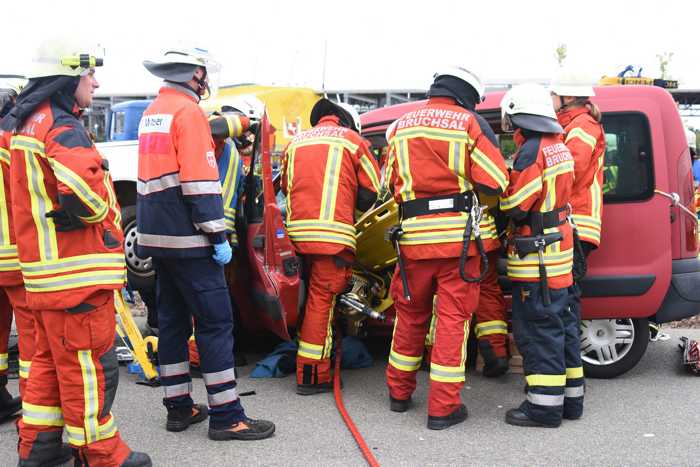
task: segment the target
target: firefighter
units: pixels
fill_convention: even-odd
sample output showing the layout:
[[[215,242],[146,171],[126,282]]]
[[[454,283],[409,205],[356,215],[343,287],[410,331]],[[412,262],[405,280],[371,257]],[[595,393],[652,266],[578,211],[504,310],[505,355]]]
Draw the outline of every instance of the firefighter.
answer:
[[[23,278],[27,307],[33,311],[35,323],[35,348],[28,380],[23,395],[23,416],[19,423],[19,466],[45,465],[53,460],[60,447],[63,426],[80,465],[101,466],[151,466],[149,455],[131,451],[121,438],[110,410],[116,393],[119,369],[113,347],[115,335],[115,294],[125,283],[123,236],[120,225],[120,211],[107,167],[80,121],[81,109],[90,106],[96,87],[95,68],[102,65],[103,58],[84,44],[61,40],[50,40],[39,48],[28,83],[18,97],[15,105],[0,125],[3,131],[12,132],[10,169],[13,225],[17,233],[17,249]]]
[[[226,105],[222,106],[221,112],[236,112],[248,118],[254,122],[259,122],[262,118],[265,108],[265,104],[259,99],[252,95],[243,95],[233,99]],[[247,174],[250,169],[252,154],[254,147],[255,133],[249,129],[241,135],[233,137],[238,152],[243,162],[244,173]]]
[[[523,364],[527,385],[527,399],[516,409],[509,410],[505,418],[507,423],[520,426],[556,427],[560,425],[563,411],[567,376],[575,376],[581,371],[570,364],[573,355],[579,353],[579,338],[574,336],[578,327],[578,319],[569,306],[569,288],[572,283],[573,241],[571,226],[568,221],[569,204],[574,176],[574,159],[563,142],[562,129],[558,122],[548,93],[543,87],[532,84],[514,86],[503,98],[501,105],[503,131],[513,132],[517,149],[508,189],[501,197],[500,208],[514,222],[515,228],[508,247],[508,273],[513,285],[512,323],[515,342],[523,357]]]
[[[587,268],[587,258],[593,250],[598,248],[601,238],[605,162],[606,142],[599,109],[589,100],[595,94],[589,78],[583,73],[565,69],[550,83],[550,90],[555,111],[559,122],[564,130],[564,142],[574,158],[574,182],[570,200],[574,230],[574,264],[573,269],[574,283],[570,292],[572,311],[579,321],[581,312],[581,291],[577,282],[584,278]],[[573,419],[579,418],[583,411],[583,394],[584,388],[582,363],[578,351],[567,358],[567,388],[564,409],[567,418]],[[617,185],[618,165],[611,165],[607,171],[611,179],[607,188]],[[571,329],[571,339],[580,339],[580,328]]]
[[[507,186],[507,171],[494,134],[484,119],[475,112],[475,107],[484,97],[484,86],[476,75],[462,68],[456,67],[435,74],[427,103],[400,118],[390,139],[389,161],[385,177],[400,208],[400,226],[391,230],[391,236],[397,249],[399,264],[391,284],[391,292],[397,315],[387,371],[391,411],[404,412],[411,406],[411,396],[416,386],[416,373],[421,364],[424,341],[429,325],[434,296],[437,300],[434,344],[431,356],[428,413],[428,428],[438,430],[463,422],[467,417],[467,410],[460,397],[465,378],[466,346],[470,320],[479,300],[478,277],[482,274],[480,256],[485,253],[476,240],[482,207],[474,192],[498,196]]]
[[[7,389],[8,351],[9,338],[13,316],[13,308],[6,290],[1,290],[13,286],[21,286],[22,282],[16,251],[16,243],[12,226],[10,199],[9,154],[11,133],[0,130],[0,293],[0,422],[20,411],[21,407],[21,397],[13,397]],[[33,319],[30,312],[24,306],[16,313],[18,324],[26,323],[28,332],[20,333],[23,337],[19,343],[20,353],[20,395],[23,391],[33,350]],[[7,114],[14,104],[17,95],[24,85],[24,78],[17,76],[9,75],[0,80],[0,120]]]
[[[214,440],[255,440],[271,436],[276,428],[272,422],[247,418],[237,394],[234,368],[231,302],[222,267],[232,259],[232,248],[226,236],[226,223],[214,145],[206,116],[198,105],[200,99],[213,94],[210,83],[215,82],[219,67],[205,49],[171,49],[156,61],[145,61],[144,65],[150,72],[165,81],[157,97],[145,111],[139,126],[139,181],[137,189],[137,251],[140,257],[152,257],[156,278],[156,304],[158,316],[160,377],[165,391],[164,405],[167,409],[166,430],[180,432],[210,416],[208,436]],[[200,355],[202,375],[207,389],[209,411],[204,404],[194,404],[190,395],[192,386],[189,372],[188,339],[192,333],[192,317],[195,321],[195,339]],[[247,126],[249,121],[241,116],[240,123]]]
[[[333,314],[336,295],[344,291],[350,277],[355,250],[354,210],[367,211],[373,204],[379,189],[378,166],[367,145],[359,134],[360,128],[359,116],[352,106],[322,98],[312,108],[310,119],[312,128],[296,136],[285,149],[281,179],[282,190],[286,194],[288,234],[299,254],[303,256],[308,277],[308,296],[301,328],[297,358],[297,395],[311,395],[332,390],[331,373],[332,330]]]

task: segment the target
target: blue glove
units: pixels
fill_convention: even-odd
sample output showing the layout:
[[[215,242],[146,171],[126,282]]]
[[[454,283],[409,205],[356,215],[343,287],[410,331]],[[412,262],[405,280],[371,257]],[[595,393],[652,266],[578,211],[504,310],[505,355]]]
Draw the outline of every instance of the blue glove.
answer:
[[[230,262],[232,258],[232,249],[227,240],[223,242],[218,244],[213,245],[215,251],[212,257],[215,262],[219,265],[222,266]]]

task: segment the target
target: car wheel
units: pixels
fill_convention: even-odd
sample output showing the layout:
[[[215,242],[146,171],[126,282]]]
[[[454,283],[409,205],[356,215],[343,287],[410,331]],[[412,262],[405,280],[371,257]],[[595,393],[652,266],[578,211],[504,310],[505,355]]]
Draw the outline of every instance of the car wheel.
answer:
[[[140,258],[136,253],[136,233],[137,229],[136,218],[136,206],[127,206],[122,209],[122,226],[124,233],[124,246],[127,271],[127,277],[130,287],[135,290],[140,290],[152,288],[155,284],[155,276],[151,258]]]
[[[595,319],[595,320],[581,320],[581,354],[583,362],[584,373],[586,377],[601,378],[614,378],[628,371],[638,363],[646,350],[649,340],[649,327],[647,319]]]

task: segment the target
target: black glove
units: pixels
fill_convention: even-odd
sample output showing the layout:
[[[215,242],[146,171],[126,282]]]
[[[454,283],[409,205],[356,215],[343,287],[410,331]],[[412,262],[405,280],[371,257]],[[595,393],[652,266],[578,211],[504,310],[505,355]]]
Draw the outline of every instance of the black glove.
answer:
[[[56,231],[65,232],[82,229],[86,227],[79,217],[63,209],[51,211],[45,214],[45,218],[52,218],[56,227]]]

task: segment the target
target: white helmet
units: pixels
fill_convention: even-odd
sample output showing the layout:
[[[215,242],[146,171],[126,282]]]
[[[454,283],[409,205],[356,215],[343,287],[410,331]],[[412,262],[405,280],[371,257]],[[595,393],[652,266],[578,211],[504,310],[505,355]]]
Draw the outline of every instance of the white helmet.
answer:
[[[32,62],[32,66],[26,78],[36,78],[52,76],[81,76],[87,74],[89,70],[103,65],[104,50],[95,44],[86,43],[73,39],[52,39],[43,43],[37,50]]]
[[[257,97],[251,94],[246,94],[234,98],[226,104],[222,106],[222,111],[236,111],[244,115],[253,120],[261,120],[265,110],[265,104]]]
[[[688,128],[686,128],[686,136],[689,149],[690,148],[694,150],[695,152],[697,149],[697,139],[696,132]]]
[[[361,132],[361,123],[359,114],[355,108],[351,105],[346,103],[338,103],[334,102],[329,99],[324,97],[319,100],[311,110],[310,119],[311,126],[315,126],[321,118],[327,115],[335,115],[339,117],[341,125],[354,130],[359,133]]]
[[[143,64],[149,72],[156,76],[175,83],[186,83],[192,79],[197,68],[200,67],[205,68],[208,79],[209,97],[213,97],[218,89],[218,79],[221,68],[220,64],[215,60],[207,50],[202,48],[193,47],[191,48],[175,48],[168,50],[160,57],[154,60],[145,60]]]
[[[544,87],[536,84],[520,84],[512,87],[503,97],[501,103],[502,129],[507,132],[515,131],[515,127],[546,133],[562,133],[563,129],[557,120],[550,95]]]
[[[456,66],[450,66],[437,71],[433,76],[435,82],[440,76],[451,76],[461,80],[473,88],[476,92],[478,96],[479,102],[483,101],[485,97],[485,87],[480,78],[474,73],[462,67]]]
[[[595,81],[592,76],[584,71],[563,68],[559,71],[552,80],[549,87],[550,92],[560,96],[583,97],[590,97],[595,95],[593,88]]]
[[[28,80],[24,77],[19,75],[0,75],[0,92],[9,93],[16,95],[18,95],[25,86]]]

